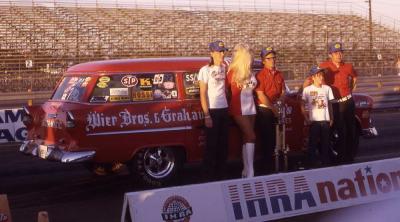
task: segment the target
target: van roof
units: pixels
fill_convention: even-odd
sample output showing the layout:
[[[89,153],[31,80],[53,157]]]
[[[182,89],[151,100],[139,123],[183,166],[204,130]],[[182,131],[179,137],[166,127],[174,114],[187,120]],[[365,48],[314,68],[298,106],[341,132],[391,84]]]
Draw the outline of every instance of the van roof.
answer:
[[[113,72],[117,73],[126,72],[157,72],[174,71],[195,70],[200,68],[208,63],[210,59],[207,57],[167,57],[163,58],[149,58],[127,59],[96,61],[79,64],[73,66],[68,69],[66,73],[69,74],[90,73]]]

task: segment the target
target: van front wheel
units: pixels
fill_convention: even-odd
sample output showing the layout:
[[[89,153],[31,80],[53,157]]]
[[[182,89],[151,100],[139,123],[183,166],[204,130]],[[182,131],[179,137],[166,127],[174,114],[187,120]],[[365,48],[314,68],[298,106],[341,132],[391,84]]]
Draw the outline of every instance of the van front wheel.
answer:
[[[145,184],[157,187],[164,186],[172,182],[177,175],[182,166],[182,159],[180,153],[178,149],[171,147],[167,147],[162,146],[156,147],[143,149],[138,152],[135,156],[133,160],[132,164],[130,168],[137,177],[138,175]]]

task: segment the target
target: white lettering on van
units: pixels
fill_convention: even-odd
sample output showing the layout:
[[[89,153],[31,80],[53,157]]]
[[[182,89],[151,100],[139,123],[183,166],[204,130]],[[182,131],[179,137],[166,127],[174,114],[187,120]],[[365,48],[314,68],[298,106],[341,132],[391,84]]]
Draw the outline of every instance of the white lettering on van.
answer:
[[[115,126],[117,122],[117,117],[115,116],[106,116],[102,113],[99,113],[95,111],[96,112],[90,112],[87,116],[87,120],[86,131],[90,131],[98,127]]]
[[[161,113],[161,119],[166,123],[178,121],[178,122],[187,121],[191,121],[191,118],[189,112],[187,112],[185,108],[181,109],[181,111],[175,112],[171,112],[171,110],[164,107],[164,108]]]
[[[101,112],[89,112],[86,117],[87,123],[85,128],[87,132],[89,132],[98,128],[112,127],[116,126],[122,128],[133,126],[137,125],[145,127],[149,125],[153,125],[165,123],[182,122],[187,122],[200,120],[204,119],[204,115],[202,111],[194,111],[190,112],[183,108],[179,110],[171,110],[170,108],[164,107],[161,111],[152,113],[131,113],[127,108],[121,111],[115,115],[107,115]]]
[[[138,124],[146,126],[151,123],[148,112],[147,114],[137,114],[133,115],[126,109],[118,114],[120,116],[122,121],[120,125],[121,128],[131,125],[135,125]]]
[[[155,124],[160,123],[160,120],[159,113],[154,113],[154,123],[157,123]]]
[[[204,113],[201,111],[193,111],[192,114],[192,120],[197,121],[195,120],[200,120],[204,119]]]

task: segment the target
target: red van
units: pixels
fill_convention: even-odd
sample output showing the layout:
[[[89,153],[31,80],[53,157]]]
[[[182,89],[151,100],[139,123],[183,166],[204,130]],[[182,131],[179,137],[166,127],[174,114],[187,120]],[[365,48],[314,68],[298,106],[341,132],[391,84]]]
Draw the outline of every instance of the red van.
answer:
[[[97,61],[76,65],[68,69],[57,86],[51,98],[41,106],[25,107],[24,122],[28,130],[27,140],[20,146],[20,151],[45,159],[67,163],[86,162],[90,166],[114,166],[124,162],[135,175],[137,179],[153,185],[162,185],[174,178],[185,162],[191,163],[201,161],[205,138],[203,122],[204,117],[199,100],[199,88],[197,77],[199,69],[208,63],[209,58],[194,58],[158,58]],[[285,146],[290,153],[303,152],[307,141],[307,129],[304,125],[304,120],[300,110],[300,93],[287,91],[283,105],[285,114]],[[367,95],[354,95],[357,108],[357,123],[361,133],[372,135],[377,131],[371,126],[370,115],[373,100]],[[229,159],[240,159],[241,153],[240,134],[236,127],[231,126]],[[260,62],[255,62],[252,67],[256,72],[263,67]]]

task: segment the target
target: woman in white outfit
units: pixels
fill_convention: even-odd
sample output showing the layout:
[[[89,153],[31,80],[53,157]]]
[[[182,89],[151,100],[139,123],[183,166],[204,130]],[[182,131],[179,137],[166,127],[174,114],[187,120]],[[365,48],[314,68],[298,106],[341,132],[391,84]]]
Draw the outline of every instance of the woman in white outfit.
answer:
[[[209,64],[202,67],[199,72],[200,99],[203,112],[205,116],[206,136],[206,146],[204,152],[203,164],[204,168],[204,179],[209,181],[223,179],[224,175],[226,175],[224,171],[228,153],[228,140],[229,124],[228,105],[226,95],[226,90],[225,83],[227,66],[224,62],[224,56],[227,49],[222,41],[218,40],[209,44],[210,56],[211,56]]]

